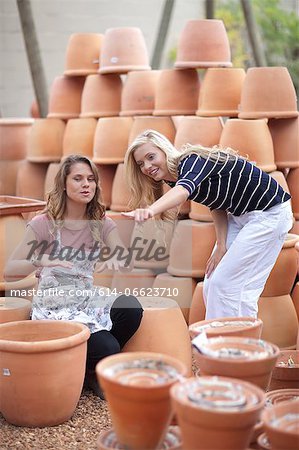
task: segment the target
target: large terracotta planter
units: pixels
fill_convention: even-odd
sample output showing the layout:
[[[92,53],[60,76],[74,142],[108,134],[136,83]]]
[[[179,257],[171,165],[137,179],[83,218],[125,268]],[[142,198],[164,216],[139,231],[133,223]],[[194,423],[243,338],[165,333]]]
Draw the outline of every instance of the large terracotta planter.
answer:
[[[240,101],[242,88],[245,77],[245,70],[241,68],[212,68],[207,70],[202,84],[198,101],[198,107],[196,114],[200,116],[221,116],[238,117],[238,108]]]
[[[27,154],[27,144],[31,127],[34,122],[34,119],[13,118],[0,118],[0,157],[1,161],[6,160],[21,160],[25,158]]]
[[[188,277],[175,277],[167,273],[161,273],[157,275],[153,284],[153,291],[163,297],[171,298],[177,302],[182,312],[187,323],[189,323],[189,314],[192,298],[196,285],[195,279]]]
[[[55,78],[51,86],[49,98],[49,112],[47,116],[49,118],[58,118],[67,120],[73,118],[79,117],[80,112],[81,108],[81,98],[84,85],[85,81],[85,77],[67,77],[61,76]]]
[[[262,418],[265,428],[272,450],[298,450],[299,434],[299,400],[291,400],[273,406],[272,408],[266,408],[262,414]]]
[[[44,200],[44,191],[45,179],[48,167],[48,163],[36,163],[25,160],[20,165],[18,172],[16,184],[16,195],[19,197],[25,197],[40,200]]]
[[[200,82],[198,74],[195,69],[181,70],[166,69],[161,71],[159,78],[159,82],[156,87],[155,106],[153,114],[157,116],[162,115],[162,116],[177,115],[194,115],[197,107],[197,102],[200,86]]]
[[[221,376],[240,379],[254,384],[264,390],[267,389],[271,379],[271,374],[279,355],[279,348],[271,343],[257,339],[240,337],[218,337],[209,339],[205,342],[197,343],[195,338],[194,342],[194,356],[200,370],[201,376],[207,375],[212,376]]]
[[[242,157],[248,155],[248,159],[255,162],[258,167],[267,172],[276,171],[276,167],[274,159],[274,152],[272,138],[266,120],[262,119],[252,120],[230,119],[225,123],[220,140],[220,146],[225,147],[230,147],[239,152]]]
[[[233,450],[244,450],[248,447],[254,426],[258,420],[264,404],[264,392],[258,387],[246,382],[222,377],[200,377],[189,379],[172,387],[170,391],[173,403],[182,435],[183,448],[195,450],[218,450],[222,449]]]
[[[38,284],[38,280],[36,276],[34,271],[32,274],[28,275],[21,279],[16,281],[0,281],[0,303],[4,297],[15,299],[17,295],[20,295],[22,299],[32,301],[34,295],[36,291]],[[23,317],[16,320],[24,320],[30,317]],[[32,212],[28,214],[33,214]]]
[[[189,215],[190,219],[196,220],[202,222],[213,222],[213,220],[210,209],[206,206],[196,202],[192,201],[190,201],[190,211]]]
[[[142,351],[159,352],[176,358],[182,362],[186,368],[189,377],[192,373],[192,359],[191,344],[187,325],[179,305],[171,298],[152,296],[151,292],[155,293],[154,289],[146,292],[146,288],[139,300],[144,310],[143,317],[140,326],[137,331],[124,347],[123,351],[130,352]]]
[[[285,350],[280,352],[276,364],[272,373],[272,377],[270,385],[268,390],[287,389],[298,389],[298,397],[299,395],[299,350]]]
[[[183,218],[183,219],[188,218],[188,215],[190,211],[190,207],[191,201],[189,200],[187,200],[177,208],[178,216],[178,218],[179,220]],[[162,187],[163,189],[163,194],[164,194],[172,189],[168,184],[165,183],[164,182]]]
[[[169,265],[167,270],[170,274],[178,276],[197,277],[204,277],[206,266],[207,261],[211,254],[214,246],[216,237],[214,224],[212,223],[197,222],[192,220],[182,220],[184,221],[179,221],[174,232],[173,238],[171,243]]]
[[[96,367],[96,372],[100,383],[104,390],[112,420],[113,426],[119,442],[127,448],[134,450],[157,448],[164,438],[173,413],[169,393],[170,388],[181,376],[186,374],[186,368],[183,363],[174,358],[157,353],[145,352],[137,352],[135,353],[126,353],[110,356],[99,362]]]
[[[272,137],[274,149],[275,161],[276,164],[279,169],[288,168],[299,168],[299,118],[283,119],[270,119],[268,122],[269,129]]]
[[[129,248],[135,224],[136,223],[132,220],[122,215],[121,212],[111,211],[112,210],[107,210],[106,212],[106,216],[110,217],[115,223],[116,225],[121,239],[126,248]]]
[[[65,122],[60,119],[36,119],[32,127],[29,136],[28,145],[27,160],[31,162],[59,162],[62,155],[62,146],[65,129]]]
[[[98,120],[94,138],[93,157],[93,161],[100,164],[117,164],[123,162],[128,145],[129,134],[132,126],[133,120],[131,117],[115,117],[111,118],[102,118]]]
[[[239,110],[239,118],[244,119],[273,118],[290,118],[298,116],[296,98],[296,94],[292,80],[286,67],[254,67],[248,69],[243,86]]]
[[[100,66],[99,73],[103,74],[118,73],[120,74],[138,70],[150,70],[148,54],[144,38],[140,29],[136,27],[121,27],[117,28],[108,28],[105,33],[103,41],[100,59]]]
[[[283,296],[260,297],[258,304],[258,316],[263,322],[263,328],[261,338],[277,345],[282,349],[287,348],[295,348],[298,329],[298,320],[295,308],[290,295],[281,295]]]
[[[290,170],[287,176],[287,181],[292,198],[292,208],[294,216],[296,220],[299,220],[299,185],[298,181],[299,173],[299,168],[295,168]]]
[[[152,129],[161,133],[166,137],[173,143],[175,136],[175,128],[172,119],[169,117],[158,117],[146,116],[138,117],[138,116],[134,118],[133,123],[129,137],[129,146],[133,142],[136,137],[144,131],[148,129]]]
[[[244,337],[258,339],[261,337],[263,323],[260,319],[256,319],[249,317],[225,317],[227,318],[212,319],[200,321],[189,325],[189,329],[190,335],[192,339],[204,332],[208,338],[221,336],[226,337]]]
[[[103,38],[103,34],[91,33],[75,33],[70,36],[68,42],[66,50],[64,75],[69,76],[85,76],[91,74],[97,73],[99,66],[99,59],[101,46]]]
[[[125,177],[125,172],[124,163],[119,163],[117,167],[113,181],[112,191],[111,196],[111,202],[110,209],[113,211],[117,211],[121,212],[130,210],[129,204],[130,198],[130,193],[126,178]]]
[[[206,309],[203,294],[203,283],[202,281],[197,283],[192,298],[189,316],[189,325],[191,325],[197,322],[203,321],[205,319]]]
[[[186,144],[191,144],[196,145],[198,144],[209,147],[219,144],[220,137],[223,129],[223,123],[220,117],[210,118],[190,116],[186,116],[181,119],[178,125],[175,138],[174,145],[178,149],[182,147]]]
[[[115,174],[117,167],[117,165],[109,164],[111,165],[104,164],[102,165],[96,164],[99,176],[101,189],[102,189],[102,200],[106,207],[107,208],[109,208],[111,203],[112,191],[113,182]]]
[[[28,320],[30,318],[31,306],[31,302],[23,298],[0,297],[0,324],[8,322]]]
[[[175,68],[196,68],[219,67],[232,67],[230,49],[228,37],[222,20],[202,19],[204,20],[188,20],[182,31],[179,39],[177,56],[175,64]]]
[[[0,195],[5,195],[12,196],[16,195],[16,186],[17,176],[20,165],[23,160],[0,160],[0,171],[1,175],[0,184]]]
[[[66,421],[72,416],[77,405],[83,385],[85,371],[87,340],[91,334],[86,326],[75,322],[55,321],[41,320],[43,321],[21,321],[8,323],[0,325],[0,351],[2,367],[7,368],[2,371],[0,381],[1,412],[8,422],[19,426],[36,426],[40,427],[57,425]]]
[[[47,194],[51,191],[54,186],[54,182],[57,172],[58,172],[61,165],[60,163],[50,163],[47,169],[44,186],[44,199],[48,198],[47,197]]]
[[[105,76],[97,74],[98,75],[87,75],[82,94],[81,109],[80,117],[92,117],[96,118],[103,117],[118,116],[120,109],[121,102],[122,82],[120,76],[116,74],[106,75]]]
[[[134,269],[130,272],[126,271],[120,271],[114,273],[112,281],[111,288],[120,295],[123,294],[127,295],[142,296],[151,293],[151,289],[155,278],[154,272],[148,269],[142,269]]]
[[[155,93],[160,71],[156,70],[152,70],[150,71],[137,71],[129,72],[125,81],[121,98],[121,107],[120,116],[148,115],[153,113],[155,102]]]
[[[69,120],[66,126],[64,135],[63,140],[63,157],[73,154],[79,154],[87,157],[92,159],[93,153],[93,149],[94,137],[97,124],[97,120],[93,118],[82,118],[78,119],[73,119]]]

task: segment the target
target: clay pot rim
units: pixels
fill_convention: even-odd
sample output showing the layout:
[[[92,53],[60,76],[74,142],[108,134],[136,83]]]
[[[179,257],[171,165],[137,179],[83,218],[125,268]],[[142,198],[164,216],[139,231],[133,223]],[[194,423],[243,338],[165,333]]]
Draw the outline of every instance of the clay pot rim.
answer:
[[[171,275],[178,276],[195,278],[199,278],[204,277],[205,273],[205,270],[189,270],[179,269],[175,267],[173,268],[172,266],[168,265],[167,268],[167,272],[171,274]]]
[[[195,110],[168,110],[164,109],[166,110],[153,110],[153,116],[168,116],[185,115],[193,115],[195,114]]]
[[[263,324],[262,320],[258,318],[247,317],[243,316],[245,317],[227,317],[216,319],[210,319],[206,320],[198,321],[190,325],[189,326],[189,331],[192,330],[190,331],[197,332],[196,328],[198,328],[199,324],[203,325],[207,325],[213,322],[233,322],[237,321],[246,322],[252,322],[252,325],[246,326],[241,327],[240,329],[241,331],[259,327],[263,325]],[[226,329],[223,327],[222,327],[217,328],[220,330]],[[217,329],[216,327],[215,330],[217,330]]]
[[[18,215],[23,212],[29,212],[38,211],[46,205],[46,202],[44,201],[34,199],[25,197],[12,196],[6,195],[0,195],[0,203],[10,199],[13,201],[11,202],[5,202],[8,203],[4,206],[0,205],[0,217],[2,216],[14,214],[12,215]],[[16,209],[18,211],[13,211]]]
[[[0,350],[4,352],[19,353],[33,353],[50,352],[74,347],[87,341],[90,335],[88,327],[78,322],[47,320],[26,320],[24,321],[18,321],[6,323],[0,325]],[[1,331],[11,328],[15,328],[19,329],[21,327],[25,328],[25,331],[31,328],[35,329],[36,325],[40,330],[43,326],[47,329],[49,325],[56,327],[58,330],[63,329],[72,328],[73,330],[77,329],[79,331],[69,336],[48,340],[32,341],[31,342],[18,340],[1,339]]]
[[[175,62],[174,67],[178,69],[184,69],[193,68],[195,69],[200,68],[223,68],[228,67],[228,68],[233,66],[232,62],[226,61],[179,61]]]
[[[32,162],[47,162],[51,163],[53,162],[57,162],[59,163],[61,159],[62,155],[60,156],[52,156],[48,155],[50,156],[27,156],[27,161]]]
[[[124,161],[124,157],[122,158],[116,158],[110,157],[112,158],[106,157],[107,158],[96,157],[92,157],[92,161],[95,163],[99,164],[103,164],[107,165],[123,163]]]
[[[147,71],[151,70],[151,66],[147,65],[132,65],[128,64],[126,65],[110,66],[106,66],[100,67],[100,68],[97,73],[102,74],[107,74],[114,73],[125,74],[131,71]]]
[[[288,401],[291,399],[285,400],[280,400],[279,402],[280,397],[289,396],[296,396],[296,394],[299,398],[299,387],[298,389],[294,388],[282,388],[278,389],[266,392],[266,401],[270,402],[272,404],[276,404],[275,400],[279,400],[278,401],[277,403],[281,403],[284,401]],[[267,402],[266,405],[267,407]]]
[[[153,111],[153,109],[148,109],[150,110],[124,110],[120,111],[119,116],[128,116],[141,115],[139,116],[146,115],[151,115]]]
[[[294,118],[298,117],[299,113],[299,112],[294,110],[295,111],[253,111],[239,112],[238,117],[241,119],[248,119],[267,118]]]
[[[116,111],[97,111],[85,112],[81,113],[76,117],[81,118],[93,118],[98,119],[104,117],[102,118],[109,117],[117,117],[119,114],[119,110],[114,110]]]
[[[26,309],[30,306],[30,310],[32,305],[30,300],[19,297],[1,297],[0,300],[0,312],[2,311],[6,311],[18,309],[22,308]],[[6,306],[6,302],[7,300],[7,304]]]
[[[218,116],[231,116],[233,115],[237,117],[239,112],[238,109],[232,110],[203,110],[199,109],[194,113],[198,116],[202,116],[200,115],[205,114],[206,117],[210,117],[208,116],[211,115],[211,117]]]
[[[80,117],[79,116],[79,113],[76,114],[72,113],[49,113],[47,116],[47,118],[51,119],[52,118],[56,118],[60,119],[65,120],[76,118]]]
[[[36,119],[32,118],[0,118],[0,126],[3,125],[30,125],[34,123]]]
[[[70,76],[70,77],[75,76],[86,76],[99,73],[98,72],[98,68],[93,69],[89,69],[85,68],[87,69],[69,69],[64,71],[63,74],[63,75],[67,77]],[[98,61],[97,63],[94,64],[98,64]]]
[[[32,287],[35,283],[36,281],[35,272],[33,272],[33,273],[20,280],[12,281],[5,281],[1,280],[0,283],[0,291],[3,291],[11,289],[24,289]]]
[[[290,431],[286,431],[282,428],[273,426],[270,422],[271,418],[277,418],[281,417],[281,412],[298,412],[299,404],[299,399],[297,400],[291,400],[272,405],[272,407],[264,409],[261,414],[261,420],[263,421],[267,434],[267,430],[287,436],[298,437],[298,433]]]

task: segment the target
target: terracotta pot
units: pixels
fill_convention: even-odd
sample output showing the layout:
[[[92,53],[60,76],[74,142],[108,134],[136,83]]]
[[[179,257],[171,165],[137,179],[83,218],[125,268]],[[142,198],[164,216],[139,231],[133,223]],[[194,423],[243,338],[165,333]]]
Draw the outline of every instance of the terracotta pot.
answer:
[[[65,68],[64,75],[69,76],[85,76],[91,74],[97,73],[99,66],[99,59],[102,41],[103,41],[104,34],[88,33],[75,33],[70,36],[67,45],[65,59]]]
[[[239,118],[244,119],[273,118],[290,118],[298,116],[296,98],[296,94],[292,80],[286,67],[253,67],[248,69],[246,75],[243,86],[239,110]]]
[[[178,207],[178,219],[184,218],[182,219],[188,218],[188,217],[190,210],[190,206],[191,202],[190,200],[186,200],[185,202]],[[164,183],[163,184],[163,194],[169,191],[171,188],[168,184]]]
[[[82,118],[78,119],[73,119],[69,120],[66,126],[64,135],[63,140],[63,157],[68,156],[74,154],[79,154],[87,157],[92,159],[93,153],[93,149],[94,137],[97,124],[97,120],[93,118]]]
[[[129,72],[126,78],[123,89],[121,99],[121,109],[120,116],[148,115],[153,113],[155,102],[155,93],[160,71],[156,70],[149,71],[137,71]]]
[[[298,320],[299,320],[299,282],[297,282],[294,286],[294,287],[291,293],[291,297],[295,308]]]
[[[0,381],[1,403],[1,411],[4,417],[8,422],[18,426],[36,426],[40,427],[57,425],[66,421],[71,417],[78,403],[84,380],[87,342],[90,333],[87,327],[81,324],[73,322],[44,320],[38,321],[31,321],[27,320],[2,324],[0,328],[0,349],[2,365],[7,368],[1,375]]]
[[[266,406],[269,407],[282,402],[299,399],[299,389],[293,388],[289,388],[291,389],[278,389],[270,391],[266,393]],[[276,364],[277,365],[278,365],[279,359],[278,360]],[[273,374],[272,372],[272,376],[273,378]]]
[[[212,376],[221,376],[240,379],[254,384],[264,390],[268,388],[271,378],[271,374],[280,352],[278,347],[268,342],[257,339],[240,337],[217,337],[208,339],[207,341],[196,344],[194,339],[194,356],[200,370],[201,376],[207,375]]]
[[[228,119],[225,124],[220,140],[220,146],[225,147],[230,147],[239,152],[242,157],[248,155],[248,159],[255,162],[258,167],[267,172],[270,172],[276,170],[272,138],[266,120],[263,119],[257,120]]]
[[[110,209],[114,211],[119,211],[121,212],[130,210],[129,204],[130,198],[130,193],[126,178],[125,177],[125,173],[124,164],[120,162],[117,166],[113,182],[111,198],[111,202]]]
[[[44,189],[44,199],[48,198],[47,197],[47,194],[51,191],[54,186],[54,182],[57,172],[58,172],[61,165],[60,163],[50,163],[47,169],[45,180]]]
[[[49,101],[49,112],[47,116],[49,118],[58,118],[67,120],[73,118],[79,117],[80,112],[81,108],[81,98],[84,85],[85,81],[85,77],[67,77],[61,76],[55,78],[53,82],[50,90]]]
[[[31,306],[31,302],[23,298],[0,297],[0,324],[8,322],[27,320],[30,318]]]
[[[183,449],[201,450],[216,449],[243,450],[248,447],[254,426],[258,420],[264,404],[264,392],[258,387],[246,382],[223,377],[201,377],[191,378],[172,387],[170,393],[182,435]]]
[[[194,144],[192,145],[200,144],[204,146],[211,147],[215,145],[219,144],[219,142],[223,127],[223,123],[220,117],[211,118],[190,116],[186,116],[181,119],[178,125],[175,138],[174,145],[178,149],[182,147],[186,144]]]
[[[59,162],[62,155],[62,146],[65,129],[65,122],[60,119],[37,119],[32,126],[29,136],[28,145],[27,160],[31,162]]]
[[[127,295],[142,296],[151,291],[155,276],[152,270],[146,269],[134,269],[131,271],[115,272],[112,281],[111,288],[120,295],[123,294]]]
[[[23,160],[0,160],[0,171],[1,175],[0,184],[0,195],[4,195],[13,196],[16,194],[16,186],[17,176],[20,165]]]
[[[93,274],[94,286],[99,287],[99,288],[106,287],[110,289],[112,284],[114,272],[114,270],[110,269],[106,269],[102,271],[103,272]]]
[[[102,117],[118,116],[120,109],[121,102],[122,82],[120,76],[116,74],[103,76],[98,74],[96,75],[87,75],[82,94],[81,109],[80,117],[93,117],[97,118]]]
[[[283,247],[269,276],[265,285],[262,295],[263,297],[280,296],[290,294],[296,278],[297,272],[297,252],[295,248],[295,243],[299,241],[299,236],[292,234],[288,234],[284,242]],[[286,267],[288,268],[286,272]]]
[[[299,397],[299,350],[285,350],[280,352],[276,364],[272,373],[272,377],[270,385],[268,390],[287,389],[298,389],[298,399]]]
[[[165,297],[151,296],[152,289],[145,291],[146,296],[139,297],[139,300],[144,310],[142,321],[140,326],[137,331],[124,347],[123,351],[130,352],[143,351],[160,352],[166,355],[177,358],[186,367],[188,376],[192,375],[192,359],[191,346],[188,328],[178,304],[174,300]]]
[[[40,114],[39,107],[37,100],[36,99],[32,101],[30,108],[30,117],[35,118],[40,118]]]
[[[260,297],[258,304],[258,316],[263,322],[263,328],[261,338],[277,345],[281,348],[294,347],[296,343],[298,328],[298,320],[295,308],[290,295],[281,295],[283,296]]]
[[[205,332],[208,338],[221,336],[226,337],[245,337],[249,338],[258,339],[261,337],[263,322],[259,319],[248,317],[225,317],[227,318],[212,319],[200,321],[189,325],[189,332],[192,339],[193,339],[201,333]]]
[[[195,289],[193,294],[192,299],[189,316],[189,325],[191,325],[197,322],[202,321],[205,319],[206,309],[203,294],[203,282],[198,282]]]
[[[190,205],[191,207],[189,215],[190,219],[196,220],[202,222],[213,222],[213,220],[210,209],[206,206],[196,202],[192,201],[190,201]]]
[[[103,74],[116,73],[120,74],[138,70],[150,70],[148,54],[144,38],[140,29],[136,27],[121,27],[117,28],[108,28],[105,33],[101,52],[99,73]]]
[[[22,299],[32,301],[34,293],[34,289],[37,289],[38,282],[34,271],[33,273],[19,280],[15,281],[0,281],[0,304],[4,297],[15,299],[17,295],[20,295]],[[16,320],[25,320],[26,317],[22,317]]]
[[[107,208],[109,208],[111,203],[112,190],[113,182],[115,174],[117,167],[117,165],[102,165],[96,164],[99,176],[101,189],[102,189],[102,200],[106,207]]]
[[[299,430],[299,417],[298,413],[299,409],[299,400],[289,400],[291,401],[281,403],[273,406],[272,408],[266,408],[262,414],[262,419],[264,422],[265,429],[271,445],[272,450],[298,450]]]
[[[180,36],[178,46],[178,51],[175,66],[177,68],[196,68],[219,67],[232,67],[230,49],[228,37],[222,20],[202,19],[204,20],[188,20],[183,29]]]
[[[144,131],[148,129],[152,129],[161,133],[166,137],[173,143],[175,136],[175,128],[172,119],[169,117],[161,117],[144,116],[140,117],[134,117],[133,123],[129,137],[129,146],[133,142],[136,137]]]
[[[117,164],[123,162],[128,145],[129,134],[132,126],[133,120],[129,117],[115,117],[111,118],[102,118],[98,120],[94,138],[93,159],[94,162],[102,164]]]
[[[173,223],[157,219],[152,219],[140,224],[136,223],[133,232],[130,245],[132,248],[136,247],[142,250],[136,254],[136,258],[134,261],[134,267],[141,268],[156,269],[154,270],[162,269],[166,269],[169,263],[169,252],[174,229],[174,225]]]
[[[2,216],[2,210],[1,206],[2,200],[0,196],[0,215],[1,213],[0,222],[1,239],[0,252],[0,272],[1,280],[3,281],[4,268],[10,256],[14,250],[21,241],[25,233],[25,223],[21,215],[16,214],[6,215]]]
[[[158,293],[162,297],[166,297],[171,298],[177,302],[182,312],[187,324],[189,323],[189,313],[190,309],[191,301],[196,285],[195,279],[188,277],[174,277],[167,273],[161,273],[157,275],[153,284],[153,291]]]
[[[104,390],[112,420],[113,426],[118,440],[124,447],[137,450],[157,448],[164,438],[173,413],[169,393],[170,388],[181,376],[186,374],[186,367],[178,359],[159,353],[138,352],[134,353],[123,353],[105,358],[97,364],[96,371],[99,382]]]
[[[182,115],[194,115],[197,107],[197,102],[200,86],[200,82],[198,74],[195,69],[181,70],[166,69],[161,71],[159,78],[159,82],[156,87],[155,106],[153,114],[157,116]]]
[[[48,167],[48,163],[35,163],[24,160],[20,166],[18,172],[16,186],[16,195],[20,197],[27,197],[39,200],[44,200],[44,189],[45,179]]]
[[[197,277],[203,277],[205,273],[206,263],[212,252],[215,242],[215,228],[213,223],[202,223],[191,220],[182,220],[184,221],[179,221],[174,232],[173,238],[171,243],[169,265],[167,270],[170,274],[178,276]],[[185,239],[181,239],[183,235]]]
[[[118,232],[121,239],[126,248],[129,248],[132,237],[132,234],[134,229],[135,223],[133,220],[129,219],[124,216],[119,212],[107,210],[106,212],[106,216],[111,218],[115,223],[117,227]]]
[[[114,449],[125,450],[124,446],[120,444],[113,429],[112,428],[101,432],[97,440],[97,446],[98,450],[109,450]],[[168,450],[182,450],[181,441],[181,435],[179,427],[175,426],[169,426],[163,441],[157,450],[167,449]]]
[[[21,160],[26,158],[27,152],[27,144],[31,127],[34,122],[34,119],[6,118],[0,118],[0,157],[1,161],[5,160]]]
[[[294,216],[296,220],[299,220],[299,188],[298,186],[299,168],[295,168],[290,170],[287,177],[287,181],[292,199],[292,208]]]
[[[221,116],[238,117],[238,108],[240,101],[242,88],[245,77],[245,70],[241,68],[212,68],[207,70],[202,84],[198,101],[198,108],[196,112],[197,116]]]
[[[17,216],[22,217],[23,214],[30,212],[42,210],[45,205],[45,202],[30,198],[26,198],[13,196],[4,196],[0,195],[0,218],[7,219],[7,216]]]
[[[273,144],[274,148],[275,162],[278,168],[299,168],[299,160],[298,156],[299,152],[299,118],[283,119],[270,119],[268,123],[269,129],[272,136]]]

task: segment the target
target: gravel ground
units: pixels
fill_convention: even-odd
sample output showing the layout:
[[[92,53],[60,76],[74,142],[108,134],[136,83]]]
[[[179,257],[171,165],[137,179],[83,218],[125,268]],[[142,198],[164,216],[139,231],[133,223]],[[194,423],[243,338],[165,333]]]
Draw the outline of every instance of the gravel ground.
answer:
[[[106,402],[96,397],[89,391],[83,391],[80,400],[73,416],[69,421],[57,426],[40,428],[18,427],[12,425],[7,422],[0,413],[0,450],[29,450],[33,449],[44,450],[95,450],[97,437],[101,431],[111,427],[111,422]]]

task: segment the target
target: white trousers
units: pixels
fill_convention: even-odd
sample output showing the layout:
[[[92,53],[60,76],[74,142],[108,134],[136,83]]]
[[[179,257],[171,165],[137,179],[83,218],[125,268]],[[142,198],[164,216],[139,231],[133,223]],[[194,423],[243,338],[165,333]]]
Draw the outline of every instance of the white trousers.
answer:
[[[227,252],[209,278],[205,277],[203,291],[206,308],[206,319],[211,319],[223,317],[240,317],[244,316],[257,317],[258,307],[258,301],[268,277],[274,265],[282,247],[287,233],[292,226],[293,218],[290,201],[279,204],[266,211],[255,211],[236,216],[228,213]]]

